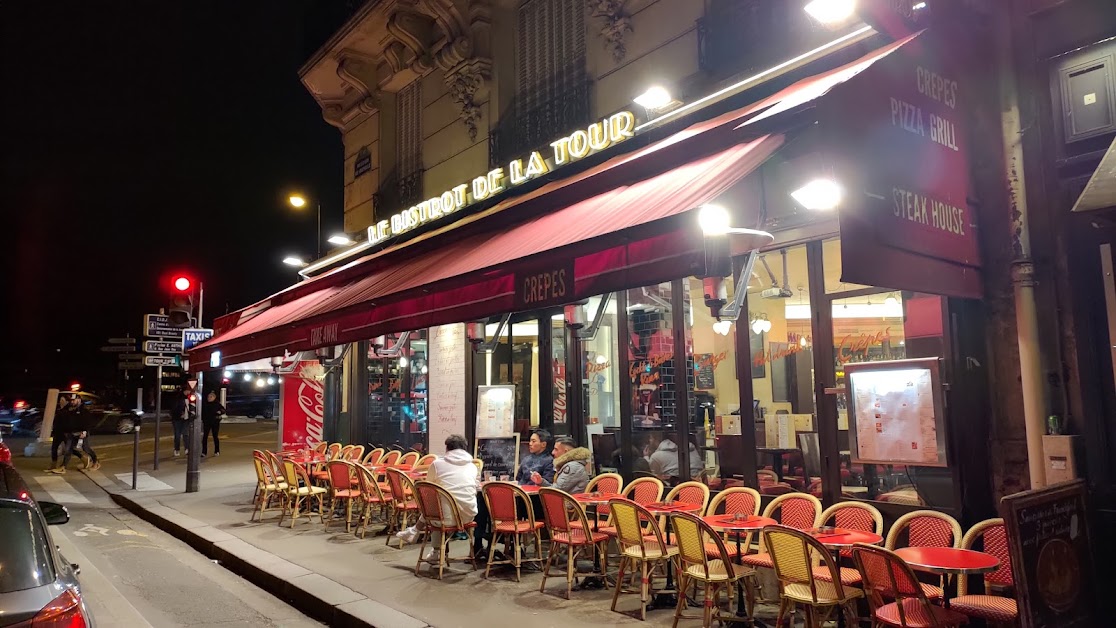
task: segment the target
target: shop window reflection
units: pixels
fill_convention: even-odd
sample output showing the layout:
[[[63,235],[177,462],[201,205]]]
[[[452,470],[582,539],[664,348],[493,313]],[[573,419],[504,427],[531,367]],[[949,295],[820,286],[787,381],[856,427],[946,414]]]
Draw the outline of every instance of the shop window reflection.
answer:
[[[427,373],[428,369],[427,330],[412,331],[399,346],[399,334],[386,336],[383,346],[370,345],[368,355],[368,375],[367,380],[368,408],[366,420],[366,432],[370,443],[379,446],[426,451],[427,417]],[[381,351],[398,346],[398,354],[381,355]]]
[[[706,303],[703,282],[697,278],[688,278],[687,283],[686,308],[688,361],[690,365],[691,436],[694,447],[691,464],[691,475],[704,481],[715,489],[742,485],[744,455],[740,443],[741,426],[740,417],[741,410],[735,348],[736,333],[748,333],[748,326],[739,327],[736,322],[718,319]],[[729,300],[734,297],[733,277],[725,278]]]
[[[539,380],[540,372],[539,340],[539,322],[533,319],[505,324],[498,342],[492,352],[474,354],[474,365],[475,381],[480,385],[494,385],[511,384],[515,386],[514,414],[515,418],[514,428],[521,436],[522,443],[526,443],[532,429],[537,429],[540,424]],[[499,322],[486,324],[486,340],[491,341],[500,330]]]

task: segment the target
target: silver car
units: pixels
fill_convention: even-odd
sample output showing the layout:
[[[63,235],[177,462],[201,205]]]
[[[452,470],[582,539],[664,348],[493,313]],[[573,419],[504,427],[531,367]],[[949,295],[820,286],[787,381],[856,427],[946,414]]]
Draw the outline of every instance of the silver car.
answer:
[[[10,464],[0,463],[0,529],[5,540],[0,544],[0,628],[22,628],[41,625],[77,628],[94,626],[93,619],[85,603],[77,577],[80,568],[69,563],[58,551],[46,526],[65,523],[70,519],[64,506],[50,502],[36,502],[21,476]]]

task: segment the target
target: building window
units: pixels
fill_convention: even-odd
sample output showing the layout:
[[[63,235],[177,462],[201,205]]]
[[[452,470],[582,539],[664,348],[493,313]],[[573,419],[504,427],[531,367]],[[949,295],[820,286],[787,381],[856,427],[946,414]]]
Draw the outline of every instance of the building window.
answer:
[[[397,93],[397,115],[399,132],[397,146],[397,167],[401,176],[406,176],[422,170],[421,85],[421,81],[415,81]]]

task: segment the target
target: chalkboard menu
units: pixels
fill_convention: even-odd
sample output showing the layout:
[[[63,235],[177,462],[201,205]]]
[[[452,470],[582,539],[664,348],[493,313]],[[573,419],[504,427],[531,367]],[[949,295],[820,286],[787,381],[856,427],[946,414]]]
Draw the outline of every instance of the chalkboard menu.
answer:
[[[520,435],[516,434],[509,437],[483,438],[477,438],[475,443],[474,456],[484,461],[483,472],[487,473],[491,472],[494,478],[498,479],[502,475],[507,475],[509,479],[514,479],[519,460],[519,453]]]
[[[713,390],[715,387],[715,380],[714,373],[715,369],[714,354],[697,354],[694,356],[695,384],[695,389],[700,390]]]
[[[1022,628],[1082,628],[1100,625],[1093,614],[1093,590],[1094,574],[1085,500],[1086,491],[1084,481],[1076,480],[1036,490],[1022,492],[1004,497],[1001,501],[1000,510],[1006,526],[1019,611]]]

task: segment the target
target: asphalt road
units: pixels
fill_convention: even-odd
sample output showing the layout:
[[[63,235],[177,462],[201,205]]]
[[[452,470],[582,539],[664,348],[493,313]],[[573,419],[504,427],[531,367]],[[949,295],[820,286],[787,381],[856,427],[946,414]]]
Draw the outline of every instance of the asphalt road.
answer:
[[[115,505],[105,492],[80,472],[72,471],[61,477],[44,473],[47,463],[43,458],[26,458],[16,455],[12,460],[30,485],[37,499],[64,503],[72,518],[67,524],[50,528],[54,539],[68,560],[81,566],[80,578],[87,601],[99,627],[127,626],[131,627],[282,626],[286,627],[321,626],[276,598],[247,582],[172,537]],[[104,442],[105,458],[131,457],[130,442],[126,448]],[[240,438],[253,438],[247,433]]]

